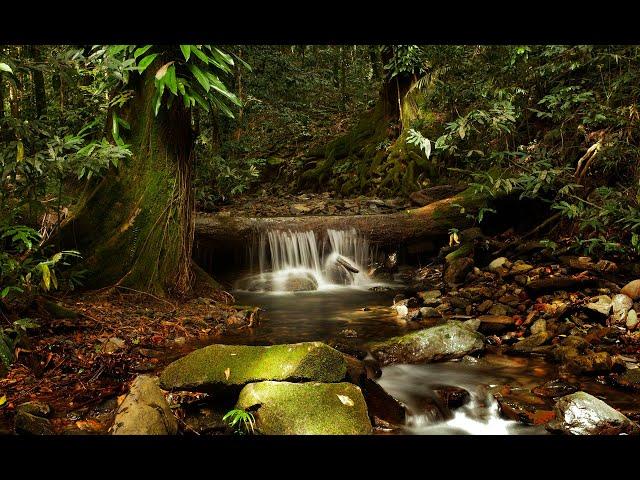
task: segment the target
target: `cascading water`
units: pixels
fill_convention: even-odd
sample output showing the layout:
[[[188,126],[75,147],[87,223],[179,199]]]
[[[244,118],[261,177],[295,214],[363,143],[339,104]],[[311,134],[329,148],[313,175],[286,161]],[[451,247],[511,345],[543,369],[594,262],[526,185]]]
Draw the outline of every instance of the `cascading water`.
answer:
[[[270,230],[261,234],[257,242],[258,274],[242,280],[238,285],[238,289],[257,291],[300,291],[324,289],[340,286],[362,286],[369,285],[371,281],[366,271],[369,265],[370,249],[368,240],[354,229],[344,230],[328,229],[321,242],[313,231]],[[251,260],[251,268],[255,273],[256,267],[253,254]]]

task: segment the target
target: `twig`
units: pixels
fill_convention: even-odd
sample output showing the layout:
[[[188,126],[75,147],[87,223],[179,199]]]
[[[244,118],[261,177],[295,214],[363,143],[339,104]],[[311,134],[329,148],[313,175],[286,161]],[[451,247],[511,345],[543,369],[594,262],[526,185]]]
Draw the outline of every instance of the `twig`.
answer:
[[[149,296],[155,299],[166,303],[170,305],[173,309],[173,310],[177,310],[177,308],[175,305],[168,301],[154,295],[148,292],[140,291],[132,288],[126,287],[120,285],[116,285],[112,288],[116,288],[123,289],[135,292],[140,294],[144,294]]]

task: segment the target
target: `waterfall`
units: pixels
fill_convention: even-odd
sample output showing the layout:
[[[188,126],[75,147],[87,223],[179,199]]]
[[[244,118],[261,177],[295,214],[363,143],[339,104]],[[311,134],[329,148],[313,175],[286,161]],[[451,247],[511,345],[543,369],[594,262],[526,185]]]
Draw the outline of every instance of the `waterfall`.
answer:
[[[344,230],[328,229],[325,236],[320,240],[313,231],[271,230],[260,234],[256,245],[251,246],[250,255],[251,269],[255,274],[239,283],[238,288],[252,290],[289,291],[313,290],[340,286],[363,286],[372,283],[366,272],[369,266],[370,248],[368,240],[354,229]],[[258,265],[255,265],[255,251],[257,247]]]

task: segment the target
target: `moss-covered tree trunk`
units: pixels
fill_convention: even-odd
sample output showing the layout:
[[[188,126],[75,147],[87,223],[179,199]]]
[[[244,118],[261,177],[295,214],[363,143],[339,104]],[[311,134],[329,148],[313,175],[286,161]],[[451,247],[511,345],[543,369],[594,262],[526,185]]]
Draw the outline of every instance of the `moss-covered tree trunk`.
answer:
[[[84,265],[90,271],[85,284],[91,288],[114,285],[119,285],[147,292],[185,294],[192,286],[191,252],[194,229],[193,222],[193,196],[191,186],[193,137],[189,111],[177,100],[168,110],[163,106],[155,117],[153,106],[155,68],[151,65],[142,78],[136,78],[131,86],[135,94],[121,114],[130,124],[130,131],[120,131],[123,138],[130,147],[133,156],[110,171],[77,206],[73,215],[62,230],[64,246],[77,248],[85,258]]]

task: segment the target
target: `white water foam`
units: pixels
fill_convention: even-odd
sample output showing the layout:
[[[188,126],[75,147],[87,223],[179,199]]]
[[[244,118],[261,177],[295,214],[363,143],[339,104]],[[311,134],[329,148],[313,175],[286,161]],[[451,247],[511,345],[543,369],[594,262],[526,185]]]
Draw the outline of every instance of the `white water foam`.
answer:
[[[370,255],[370,248],[368,240],[354,229],[344,230],[328,229],[324,238],[319,239],[313,231],[270,230],[261,234],[257,242],[258,265],[253,265],[255,256],[251,255],[251,270],[260,272],[243,281],[239,288],[246,287],[250,289],[278,292],[289,291],[293,289],[292,285],[309,282],[315,283],[318,290],[327,290],[344,286],[363,287],[373,285],[367,273]],[[350,271],[336,262],[341,261],[357,270],[357,272]]]

